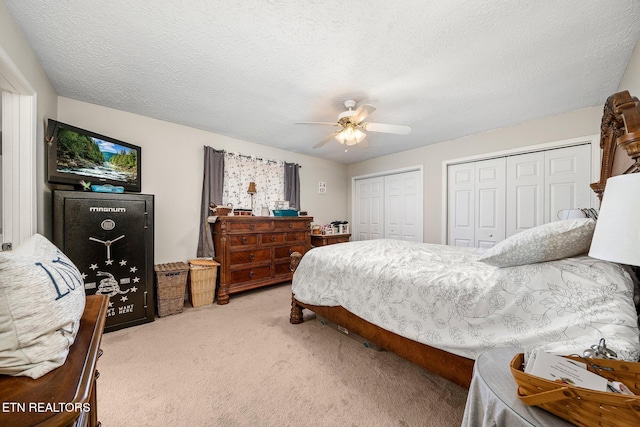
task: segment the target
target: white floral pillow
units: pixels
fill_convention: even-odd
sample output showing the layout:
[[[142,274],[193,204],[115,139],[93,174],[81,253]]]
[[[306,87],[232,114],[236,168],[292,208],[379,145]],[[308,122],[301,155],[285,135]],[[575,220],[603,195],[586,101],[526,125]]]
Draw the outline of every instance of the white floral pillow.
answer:
[[[588,218],[579,218],[552,222],[520,232],[500,242],[483,253],[479,261],[498,267],[508,267],[550,261],[580,255],[588,252],[595,227],[595,220]]]
[[[26,376],[36,379],[63,364],[67,357],[69,348],[75,339],[85,305],[85,295],[83,279],[80,272],[63,253],[43,236],[36,234],[12,251],[0,253],[0,374],[19,376]]]

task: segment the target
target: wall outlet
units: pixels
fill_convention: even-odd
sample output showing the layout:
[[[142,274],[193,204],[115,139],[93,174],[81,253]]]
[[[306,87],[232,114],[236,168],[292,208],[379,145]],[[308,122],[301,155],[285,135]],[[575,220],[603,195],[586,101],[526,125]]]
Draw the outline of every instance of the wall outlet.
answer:
[[[327,193],[326,182],[319,182],[319,194],[325,194]]]

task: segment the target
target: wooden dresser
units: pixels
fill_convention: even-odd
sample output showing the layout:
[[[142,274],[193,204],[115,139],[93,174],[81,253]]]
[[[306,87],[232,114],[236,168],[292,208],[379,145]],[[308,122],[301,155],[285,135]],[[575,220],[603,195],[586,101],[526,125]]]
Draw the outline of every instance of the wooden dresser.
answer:
[[[0,425],[5,426],[85,426],[100,426],[97,418],[96,379],[100,376],[96,369],[97,360],[101,355],[100,345],[105,323],[109,300],[107,295],[87,296],[85,308],[77,335],[64,364],[36,380],[23,376],[10,376],[0,375],[0,401],[3,405],[0,415]]]
[[[212,226],[216,261],[220,262],[219,283],[217,298],[218,304],[229,304],[229,295],[234,293],[291,280],[292,274],[290,267],[290,254],[295,251],[303,254],[311,248],[310,237],[310,227],[313,217],[269,217],[247,216],[219,216]]]
[[[313,247],[322,246],[347,242],[351,241],[350,240],[351,234],[334,234],[332,235],[311,235],[311,243]]]

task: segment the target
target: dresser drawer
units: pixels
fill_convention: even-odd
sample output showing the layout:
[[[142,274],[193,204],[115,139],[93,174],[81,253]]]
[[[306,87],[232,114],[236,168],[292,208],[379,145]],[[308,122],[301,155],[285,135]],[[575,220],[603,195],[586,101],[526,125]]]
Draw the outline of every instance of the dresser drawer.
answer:
[[[275,230],[305,230],[310,228],[309,221],[296,221],[292,220],[288,221],[279,221],[275,222]]]
[[[258,266],[239,270],[231,271],[230,274],[230,284],[234,284],[238,283],[247,282],[260,279],[271,278],[271,266]]]
[[[288,232],[286,235],[286,241],[289,243],[304,242],[306,239],[307,232],[305,231],[298,231],[296,232]]]
[[[231,265],[243,264],[255,262],[267,261],[271,260],[271,249],[256,249],[252,250],[232,251],[230,255],[231,261]]]
[[[260,235],[260,240],[262,245],[267,245],[271,244],[284,243],[285,241],[285,237],[286,237],[285,233],[266,233]]]
[[[289,263],[286,259],[284,262],[276,262],[275,266],[274,267],[274,275],[277,276],[291,276],[292,274],[290,261]]]
[[[292,245],[288,246],[279,247],[275,248],[274,260],[275,259],[289,258],[292,252],[299,252],[304,254],[305,250],[305,245]]]
[[[268,231],[272,229],[272,224],[270,221],[258,222],[238,222],[228,221],[228,230],[236,232],[237,231],[243,231],[247,232],[256,231]]]
[[[247,234],[245,235],[229,235],[229,243],[231,247],[246,246],[252,246],[257,245],[258,241],[258,234]]]

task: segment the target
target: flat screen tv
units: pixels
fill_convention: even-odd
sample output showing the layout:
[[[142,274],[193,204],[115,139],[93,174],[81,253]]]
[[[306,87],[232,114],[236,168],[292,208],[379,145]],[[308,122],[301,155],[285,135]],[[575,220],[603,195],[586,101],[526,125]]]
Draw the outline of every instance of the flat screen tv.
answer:
[[[80,188],[80,181],[89,182],[93,185],[103,185],[107,184],[124,187],[124,191],[133,192],[141,192],[141,147],[83,129],[49,119],[47,132],[48,152],[48,179],[49,183],[70,184]]]

